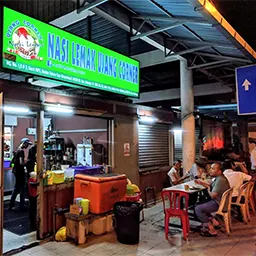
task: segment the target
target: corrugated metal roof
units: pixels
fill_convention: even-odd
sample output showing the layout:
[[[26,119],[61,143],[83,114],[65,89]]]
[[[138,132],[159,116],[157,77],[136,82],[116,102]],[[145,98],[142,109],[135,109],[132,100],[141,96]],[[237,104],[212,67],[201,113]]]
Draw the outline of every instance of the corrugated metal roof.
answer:
[[[131,49],[130,54],[131,56],[135,55],[140,54],[151,51],[156,50],[156,48],[142,40],[136,40],[131,42]]]
[[[134,55],[144,53],[150,51],[155,50],[155,48],[141,40],[137,40],[132,42],[131,43],[129,37],[130,37],[129,33],[101,17],[96,15],[91,17],[91,40],[89,37],[89,29],[88,18],[78,22],[70,26],[65,28],[65,30],[78,36],[83,38],[88,39],[100,45],[108,48],[115,51],[128,56],[130,55]]]
[[[88,19],[85,19],[81,21],[70,26],[65,28],[66,31],[69,32],[70,32],[78,36],[83,38],[88,39]]]
[[[117,26],[101,17],[94,15],[96,16],[92,16],[92,41],[98,44],[123,54],[128,55],[129,55],[128,36],[127,32],[118,27]]]
[[[4,72],[0,72],[0,79],[9,80],[19,82],[25,82],[25,76],[13,74]]]
[[[111,23],[100,16],[95,15],[91,17],[91,21],[88,21],[88,18],[80,21],[64,29],[82,38],[88,39],[102,46],[106,47],[110,49],[126,55],[130,55],[129,54],[128,33],[120,28]],[[90,27],[89,22],[91,23],[91,38],[89,38],[89,31]]]
[[[161,6],[167,11],[171,13],[171,14],[175,16],[179,16],[194,17],[201,18],[203,17],[199,14],[201,13],[195,12],[194,13],[193,8],[191,8],[191,4],[187,1],[181,0],[156,0],[155,2],[159,4]]]
[[[160,15],[164,14],[157,8],[152,6],[152,5],[149,1],[131,0],[122,0],[121,2],[126,5],[137,13],[140,14],[147,15],[151,15],[153,13],[155,15]]]
[[[229,38],[220,31],[220,24],[216,21],[211,20],[207,24],[187,22],[183,25],[181,25],[171,29],[164,31],[171,37],[181,38],[190,40],[194,40],[203,41],[221,44],[229,45],[231,48],[223,48],[219,46],[205,50],[204,52],[215,53],[231,56],[243,58],[248,58],[248,52],[246,54],[242,46],[239,47],[236,42],[236,45],[230,35]],[[137,13],[140,16],[151,16],[162,15],[160,16],[166,18],[170,17],[170,21],[160,21],[156,19],[151,18],[151,22],[158,27],[163,27],[171,24],[173,21],[171,18],[193,18],[207,21],[208,20],[206,16],[203,12],[197,11],[192,3],[193,2],[198,2],[194,0],[146,0],[142,1],[132,0],[122,0],[121,2]],[[183,41],[188,48],[197,47],[201,45],[194,45],[190,43],[186,43]]]
[[[200,10],[196,12],[194,3],[198,4],[200,0],[118,0],[114,1],[110,0],[106,4],[110,6],[115,6],[116,2],[124,4],[131,10],[130,15],[134,16],[137,14],[141,16],[156,15],[166,18],[170,17],[170,21],[161,21],[154,19],[151,20],[155,27],[163,27],[172,23],[171,17],[178,18],[193,18],[208,22],[208,24],[203,24],[187,22],[185,25],[181,25],[172,29],[167,30],[162,33],[163,37],[168,37],[172,41],[172,37],[184,39],[182,41],[188,49],[197,47],[201,44],[190,42],[186,42],[186,40],[205,41],[213,43],[224,44],[230,46],[230,48],[218,46],[210,47],[199,52],[215,54],[220,54],[247,59],[249,55],[248,50],[244,50],[228,32],[223,33],[223,29],[215,19],[210,19],[208,15]],[[131,35],[126,31],[108,21],[101,17],[95,15],[91,17],[91,33],[89,33],[88,19],[83,20],[72,25],[66,28],[66,30],[83,38],[89,39],[96,43],[113,50],[126,55],[134,55],[154,50],[155,48],[140,39],[130,42],[129,38]],[[68,13],[75,9],[75,2],[70,0],[60,0],[44,1],[40,0],[8,1],[3,1],[10,7],[34,17],[40,20],[48,22]],[[148,77],[155,82],[159,81],[159,83],[171,80],[176,71],[172,69],[162,71],[158,69],[158,73],[154,73],[154,69],[145,74],[145,85],[150,87],[150,81],[147,80]],[[215,59],[208,57],[202,57],[207,61],[211,62]],[[217,70],[213,74],[225,75],[225,72],[220,72]],[[230,69],[234,71],[234,66],[232,62]],[[196,78],[199,72],[194,72]],[[10,75],[2,74],[5,78]],[[20,79],[18,76],[13,79]]]
[[[6,6],[14,9],[18,11],[40,20],[45,22],[49,22],[53,20],[74,10],[75,10],[76,6],[75,2],[74,1],[66,0],[50,0],[46,1],[40,0],[4,0],[3,3]]]

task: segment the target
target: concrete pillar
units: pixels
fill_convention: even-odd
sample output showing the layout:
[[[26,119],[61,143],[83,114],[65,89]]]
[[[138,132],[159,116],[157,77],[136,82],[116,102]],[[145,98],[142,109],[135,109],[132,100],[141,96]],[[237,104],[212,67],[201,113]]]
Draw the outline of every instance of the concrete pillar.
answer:
[[[129,179],[135,184],[140,185],[140,180],[138,164],[138,120],[134,118],[124,117],[118,117],[115,119],[114,138],[114,171],[117,173],[126,174]],[[130,151],[129,155],[125,156],[124,153],[124,143],[129,143]]]
[[[187,70],[187,61],[183,60],[180,63],[180,81],[181,103],[181,107],[182,129],[183,130],[182,137],[182,145],[183,167],[184,171],[189,171],[193,164],[195,160],[195,129],[194,106],[194,102],[193,81],[193,77],[192,70]]]

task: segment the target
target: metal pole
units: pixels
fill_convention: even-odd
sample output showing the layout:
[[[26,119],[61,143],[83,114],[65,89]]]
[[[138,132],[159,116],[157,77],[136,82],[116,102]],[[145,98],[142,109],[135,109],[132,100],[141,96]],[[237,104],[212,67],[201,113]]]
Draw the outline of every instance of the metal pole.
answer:
[[[90,10],[108,1],[109,0],[97,0],[93,1],[94,2],[87,4],[89,5],[85,5],[86,0],[85,2],[84,0],[84,3],[77,9],[77,13],[81,13],[81,12],[86,10]]]
[[[112,166],[113,169],[114,167],[114,120],[108,120],[108,164]]]
[[[37,192],[38,195],[37,200],[37,239],[43,239],[43,225],[44,221],[47,221],[43,219],[44,205],[44,196],[43,175],[43,146],[44,140],[43,142],[44,132],[44,112],[41,108],[37,113],[37,177],[39,184],[39,186]],[[44,100],[44,93],[41,92],[40,97],[41,102],[45,101]]]
[[[158,33],[168,30],[172,29],[178,26],[182,25],[183,24],[179,22],[175,22],[172,24],[167,26],[161,27],[154,29],[151,30],[143,33],[141,33],[131,37],[131,41],[132,41],[153,35],[157,33]]]
[[[1,92],[0,95],[0,107],[1,105],[0,114],[0,129],[1,133],[0,148],[0,160],[1,158],[0,167],[0,199],[1,197],[0,204],[0,215],[1,213],[0,220],[0,255],[2,255],[3,251],[3,231],[4,211],[4,148],[3,144],[4,140],[4,121],[3,104],[4,99],[3,96],[3,92]]]
[[[217,66],[215,65],[220,65],[220,64],[222,65],[224,63],[228,63],[231,61],[229,60],[220,60],[218,61],[210,62],[203,64],[196,65],[188,67],[189,70],[196,69],[202,69],[206,67],[213,66],[216,68]]]
[[[37,208],[38,223],[37,236],[38,240],[43,238],[43,222],[45,221],[43,218],[44,195],[43,178],[43,130],[44,130],[43,126],[44,112],[43,110],[39,110],[37,116],[37,173],[39,185],[38,189]]]
[[[181,100],[181,106],[182,128],[182,146],[183,166],[184,172],[188,172],[192,166],[195,161],[195,129],[194,106],[194,102],[193,79],[193,75],[192,70],[188,70],[187,65],[187,61],[180,61],[180,78],[181,84],[180,83]]]

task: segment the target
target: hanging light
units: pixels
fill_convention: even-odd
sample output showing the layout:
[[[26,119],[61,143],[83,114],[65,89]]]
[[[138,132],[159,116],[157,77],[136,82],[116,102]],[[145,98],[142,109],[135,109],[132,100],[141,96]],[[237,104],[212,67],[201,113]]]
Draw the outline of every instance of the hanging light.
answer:
[[[74,111],[72,107],[66,106],[64,106],[59,104],[57,105],[46,105],[45,110],[46,108],[46,111],[57,113],[68,114],[72,114]]]
[[[182,129],[179,129],[177,128],[172,130],[175,134],[179,134],[182,133]]]
[[[4,106],[3,109],[5,113],[23,113],[25,114],[30,112],[30,109],[28,108],[23,107],[11,106]]]
[[[139,120],[141,121],[139,122],[150,123],[155,123],[156,119],[154,117],[144,116],[140,116]]]

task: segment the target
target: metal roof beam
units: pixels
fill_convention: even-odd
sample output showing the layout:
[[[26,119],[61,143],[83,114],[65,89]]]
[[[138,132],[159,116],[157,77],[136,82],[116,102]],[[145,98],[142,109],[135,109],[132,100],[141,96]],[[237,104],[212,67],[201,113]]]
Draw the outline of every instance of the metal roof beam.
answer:
[[[166,57],[166,58],[173,57],[179,55],[181,56],[182,55],[198,51],[203,50],[210,47],[211,46],[209,46],[205,45],[207,46],[202,46],[195,48],[188,49],[186,50],[173,53],[168,54]]]
[[[180,88],[176,88],[174,89],[160,90],[156,91],[141,93],[140,95],[140,99],[132,101],[135,103],[140,103],[153,102],[171,100],[179,99],[180,97]],[[213,83],[197,85],[194,86],[194,95],[195,97],[202,96],[218,94],[231,93],[232,89],[231,88],[227,86],[223,86],[222,83],[218,82],[217,83]]]
[[[202,52],[198,52],[195,54],[208,57],[223,59],[232,61],[241,62],[247,63],[251,63],[252,62],[248,59],[244,59],[236,57],[228,56],[221,55],[217,55],[209,53]]]
[[[167,30],[172,29],[178,26],[182,25],[182,23],[178,22],[174,22],[173,24],[166,26],[157,28],[143,33],[141,33],[137,35],[131,37],[131,41],[132,41],[153,35],[157,33],[159,33]]]
[[[208,63],[196,65],[188,67],[188,69],[200,69],[211,66],[215,65],[214,66],[228,62],[230,62],[230,60],[219,60],[221,61],[208,62]]]
[[[78,14],[76,10],[75,10],[52,21],[49,23],[57,27],[61,28],[65,28],[74,24],[87,18],[87,17],[95,15],[93,12],[86,10],[83,11]]]
[[[143,68],[157,65],[162,64],[173,61],[176,61],[180,59],[179,56],[170,56],[167,58],[165,58],[165,54],[163,51],[159,50],[156,50],[149,52],[132,56],[131,57],[139,61],[140,61],[140,67]]]
[[[168,38],[168,40],[181,43],[185,43],[185,44],[187,43],[203,45],[207,45],[211,47],[220,47],[234,49],[234,46],[229,44],[224,44],[216,42],[200,41],[194,40],[183,38],[182,38],[170,37],[172,38]]]
[[[87,11],[92,9],[108,1],[109,0],[96,0],[86,5],[85,6],[86,1],[83,2],[83,4],[80,4],[80,0],[78,0],[77,3],[77,13],[81,13],[82,11],[86,11],[87,9]]]
[[[137,31],[137,28],[141,25],[138,21],[136,25],[134,21],[132,30],[130,27],[130,20],[127,14],[122,11],[124,7],[120,6],[121,7],[115,6],[115,7],[106,5],[105,7],[104,5],[104,10],[99,8],[94,8],[93,11],[96,15],[98,15],[112,23],[128,32],[132,32],[134,35]],[[164,52],[165,50],[164,41],[162,36],[160,35],[155,35],[153,40],[150,38],[146,36],[147,37],[140,38],[144,41],[158,49]],[[178,56],[176,57],[177,61],[179,59],[184,60],[183,56]],[[167,45],[168,49],[169,51],[172,46]]]
[[[207,70],[212,69],[225,67],[226,66],[231,64],[228,62],[224,62],[226,63],[215,65],[217,66],[213,66],[205,67],[204,70]],[[222,78],[220,77],[219,77],[220,79]]]
[[[218,77],[221,79],[230,78],[231,78],[235,76],[235,72],[234,74],[231,74]]]
[[[143,19],[156,21],[160,21],[171,22],[178,21],[182,23],[192,23],[206,25],[212,26],[213,25],[203,19],[198,18],[184,17],[172,17],[168,16],[168,17],[157,15],[144,15],[142,16],[135,16],[132,18],[137,19]]]

